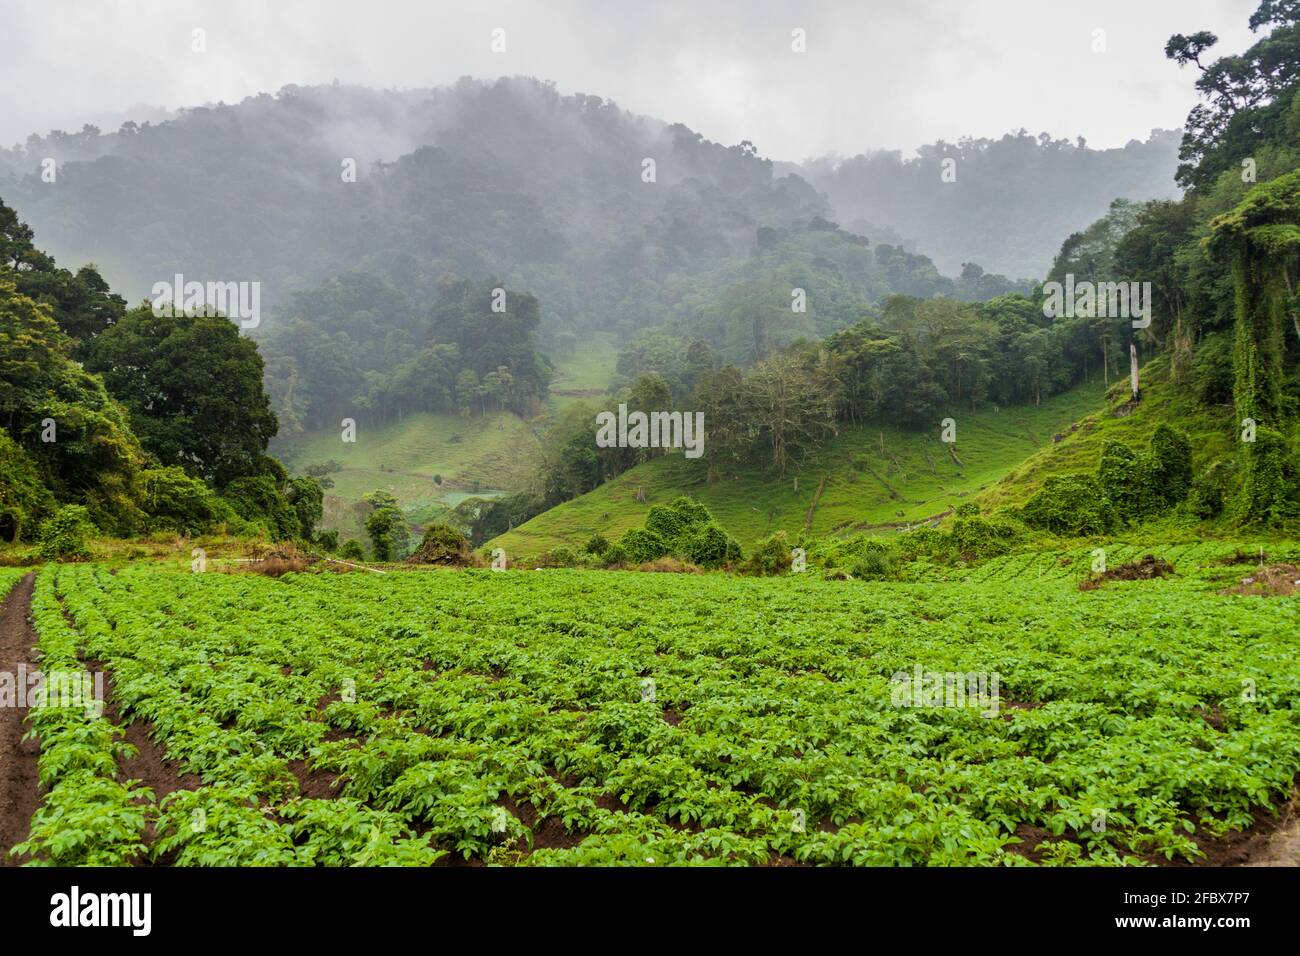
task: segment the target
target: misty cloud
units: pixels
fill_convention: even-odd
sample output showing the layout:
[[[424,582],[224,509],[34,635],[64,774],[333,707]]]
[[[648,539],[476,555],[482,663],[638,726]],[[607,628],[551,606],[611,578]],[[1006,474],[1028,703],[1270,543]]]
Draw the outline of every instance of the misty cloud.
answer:
[[[1190,78],[1161,55],[1172,22],[1219,33],[1223,52],[1242,48],[1250,38],[1243,25],[1256,0],[1108,0],[1068,4],[1021,0],[880,0],[876,2],[659,2],[647,4],[582,2],[437,2],[392,0],[259,3],[254,0],[158,0],[126,3],[83,0],[11,0],[6,5],[7,52],[0,62],[0,82],[11,93],[0,115],[0,143],[9,145],[56,127],[74,131],[87,121],[111,129],[124,118],[157,119],[156,110],[242,99],[289,84],[352,83],[379,87],[426,88],[452,83],[461,76],[531,75],[556,82],[561,91],[598,94],[634,112],[684,123],[721,143],[751,139],[766,157],[787,160],[884,148],[912,149],[921,143],[964,136],[995,136],[1019,127],[1060,137],[1084,136],[1095,147],[1118,146],[1157,127],[1177,127],[1194,101]],[[807,53],[790,52],[791,30],[807,30]],[[506,53],[490,52],[491,30],[506,30]],[[1107,52],[1092,52],[1093,30],[1106,29]],[[206,53],[190,49],[194,29],[205,30]],[[378,116],[373,135],[383,144]]]

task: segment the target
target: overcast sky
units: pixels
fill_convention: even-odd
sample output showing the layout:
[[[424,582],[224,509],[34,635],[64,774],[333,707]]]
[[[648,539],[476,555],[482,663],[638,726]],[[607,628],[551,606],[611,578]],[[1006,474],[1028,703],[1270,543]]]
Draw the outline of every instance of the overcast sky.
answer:
[[[7,146],[50,128],[76,129],[89,120],[107,128],[150,107],[173,108],[241,98],[287,85],[339,81],[385,87],[427,87],[475,77],[522,74],[555,81],[561,91],[600,94],[635,112],[683,123],[728,146],[749,138],[766,157],[788,160],[881,148],[910,149],[935,139],[998,135],[1019,127],[1060,137],[1085,136],[1092,147],[1118,146],[1157,127],[1177,128],[1194,102],[1194,73],[1164,59],[1163,46],[1170,33],[1210,29],[1221,38],[1215,53],[1239,52],[1252,42],[1246,22],[1259,0],[652,0],[541,0],[454,2],[443,0],[0,0],[4,39],[0,68],[0,142]],[[806,53],[791,52],[791,31],[806,30]],[[492,29],[505,29],[506,52],[490,50]],[[206,32],[206,53],[191,50],[194,29]],[[1094,53],[1095,31],[1104,30],[1105,51]]]

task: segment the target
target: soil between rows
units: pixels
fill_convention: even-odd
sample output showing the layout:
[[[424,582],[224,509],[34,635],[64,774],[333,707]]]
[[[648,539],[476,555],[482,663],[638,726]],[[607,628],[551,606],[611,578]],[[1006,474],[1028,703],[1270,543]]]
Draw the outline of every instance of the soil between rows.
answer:
[[[39,805],[37,762],[40,743],[35,739],[24,741],[26,708],[0,706],[0,866],[17,866],[23,861],[9,854],[12,847],[27,840],[32,816]],[[23,577],[14,587],[0,609],[0,671],[14,675],[15,682],[21,664],[30,672],[35,668],[33,647],[36,641],[36,634],[30,618],[31,600],[36,574],[32,572]]]

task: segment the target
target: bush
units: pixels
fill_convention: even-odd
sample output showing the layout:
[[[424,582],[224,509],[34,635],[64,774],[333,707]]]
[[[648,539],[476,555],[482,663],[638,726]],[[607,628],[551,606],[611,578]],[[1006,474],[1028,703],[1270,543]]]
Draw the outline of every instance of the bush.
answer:
[[[40,479],[35,463],[28,453],[10,437],[4,429],[0,427],[0,539],[15,541],[20,539],[31,540],[36,534],[42,521],[54,511],[55,503],[53,496]]]
[[[716,567],[741,561],[743,554],[739,545],[714,521],[707,507],[685,496],[675,499],[670,505],[654,505],[649,511],[643,528],[630,530],[622,537],[621,544],[630,561],[640,564],[670,555],[706,567]],[[597,536],[591,540],[597,544],[604,539]]]
[[[1024,536],[1020,528],[1005,519],[988,519],[981,517],[957,518],[951,532],[952,547],[955,553],[965,558],[986,558],[1006,554],[1016,542]]]
[[[760,576],[773,576],[790,572],[792,567],[791,546],[784,531],[780,531],[762,540],[738,568],[741,574]]]
[[[950,536],[929,525],[923,525],[898,535],[894,543],[896,552],[901,559],[910,560],[924,556],[943,556],[950,553],[952,541]]]
[[[979,515],[981,510],[979,504],[972,502],[968,502],[958,505],[955,509],[955,515],[960,518],[963,517],[973,517]]]
[[[602,557],[602,563],[605,568],[627,565],[630,561],[630,558],[625,548],[620,543],[613,543],[607,548]]]
[[[339,532],[335,530],[320,531],[315,537],[314,542],[317,546],[328,552],[337,552],[339,548]]]
[[[853,577],[861,579],[886,579],[892,575],[897,555],[888,543],[875,539],[864,539],[855,549],[856,555],[847,568]]]
[[[358,541],[354,539],[350,539],[343,543],[338,552],[340,557],[346,560],[361,561],[365,559],[365,551],[363,545]]]
[[[668,554],[668,546],[660,536],[645,528],[632,529],[625,533],[620,542],[622,548],[633,563],[640,563],[647,562]]]
[[[1121,442],[1107,441],[1104,445],[1097,476],[1103,494],[1110,504],[1117,517],[1127,521],[1138,521],[1155,513],[1155,498],[1149,464]]]
[[[205,482],[188,474],[177,466],[142,471],[143,507],[147,516],[147,529],[151,532],[165,530],[188,534],[202,533],[211,529],[225,509],[216,495]]]
[[[467,537],[450,525],[443,523],[427,526],[418,549],[407,560],[412,563],[467,566],[473,563],[472,553]]]
[[[713,522],[709,522],[693,531],[682,553],[692,562],[706,568],[715,568],[725,564],[739,561],[742,556],[740,547],[723,529]]]
[[[587,553],[598,556],[604,555],[610,547],[610,542],[603,535],[596,533],[589,538],[583,550]]]
[[[1256,431],[1255,442],[1246,445],[1246,461],[1242,485],[1237,507],[1237,518],[1243,524],[1250,526],[1276,524],[1286,519],[1300,516],[1300,479],[1295,458],[1284,435],[1272,429],[1261,427]]]
[[[222,491],[222,497],[239,517],[264,531],[276,541],[291,540],[301,536],[301,525],[297,514],[281,494],[275,476],[271,474],[261,474],[234,479]]]
[[[1084,535],[1104,533],[1113,526],[1114,520],[1110,506],[1097,479],[1087,473],[1048,477],[1040,489],[1031,497],[1022,510],[1023,521],[1029,526],[1061,535]]]
[[[534,568],[567,568],[582,567],[584,563],[582,556],[572,548],[562,545],[543,553],[531,562]]]
[[[664,542],[667,549],[675,553],[685,553],[691,539],[698,530],[712,522],[712,515],[705,506],[687,497],[677,497],[669,506],[656,505],[649,510],[644,526],[646,530],[656,535]]]
[[[1226,506],[1234,492],[1237,467],[1235,462],[1230,460],[1221,460],[1213,463],[1194,481],[1188,499],[1191,512],[1200,519],[1208,520],[1216,518],[1223,514]]]
[[[1166,509],[1175,506],[1188,498],[1192,485],[1192,447],[1186,436],[1164,424],[1160,424],[1151,438],[1149,456],[1149,467],[1152,493]]]
[[[86,559],[91,556],[86,539],[96,531],[86,508],[79,505],[67,505],[62,507],[42,525],[40,534],[41,556],[47,560],[76,559]]]

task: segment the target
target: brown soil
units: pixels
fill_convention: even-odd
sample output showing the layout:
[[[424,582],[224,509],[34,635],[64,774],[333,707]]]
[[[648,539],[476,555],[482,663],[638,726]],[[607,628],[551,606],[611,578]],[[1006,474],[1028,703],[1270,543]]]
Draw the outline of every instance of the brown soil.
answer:
[[[311,769],[304,760],[288,760],[288,768],[298,780],[300,795],[307,799],[331,799],[338,796],[339,791],[335,785],[338,780],[338,775],[319,769]]]
[[[527,801],[516,801],[508,795],[504,795],[496,802],[519,819],[532,833],[532,849],[568,849],[578,846],[590,834],[586,832],[571,833],[567,830],[559,817],[552,816],[544,818],[539,823],[536,809]],[[520,850],[527,850],[527,840],[520,843]]]
[[[1258,552],[1246,553],[1237,548],[1232,555],[1225,556],[1210,562],[1210,566],[1226,566],[1246,564],[1262,565],[1269,555],[1262,549]]]
[[[182,773],[179,762],[166,758],[164,749],[149,737],[153,727],[146,722],[123,723],[120,706],[114,698],[112,676],[105,671],[104,683],[105,691],[104,717],[122,729],[126,741],[138,750],[136,754],[118,761],[121,779],[138,780],[151,789],[158,800],[178,790],[198,790],[203,784],[198,775]],[[89,665],[94,671],[104,671],[103,663],[94,662]]]
[[[37,763],[39,744],[36,740],[21,741],[26,729],[26,708],[4,707],[0,709],[0,866],[15,866],[23,861],[9,855],[9,849],[27,839],[31,817],[39,805]],[[13,589],[0,609],[0,670],[16,675],[20,663],[35,668],[32,649],[37,639],[30,617],[31,599],[36,576],[34,572],[25,576]]]
[[[1094,573],[1080,582],[1079,589],[1085,591],[1095,589],[1112,580],[1130,581],[1137,580],[1149,580],[1168,576],[1174,573],[1173,565],[1163,559],[1148,554],[1140,559],[1123,564],[1101,573]]]
[[[1220,595],[1248,595],[1264,597],[1291,596],[1300,591],[1300,567],[1290,564],[1279,564],[1256,571],[1241,579],[1238,585],[1219,591]]]
[[[1179,868],[1247,866],[1300,866],[1300,809],[1297,805],[1297,795],[1293,794],[1292,799],[1280,807],[1276,816],[1269,810],[1262,809],[1255,811],[1253,824],[1244,831],[1233,831],[1217,837],[1198,832],[1191,837],[1203,855],[1190,862],[1180,858],[1170,859],[1152,854],[1141,858],[1149,865]],[[1083,842],[1076,836],[1068,833],[1057,837],[1041,827],[1021,823],[1014,833],[1023,843],[1005,848],[1007,852],[1024,857],[1034,862],[1041,862],[1048,847],[1056,842]]]

